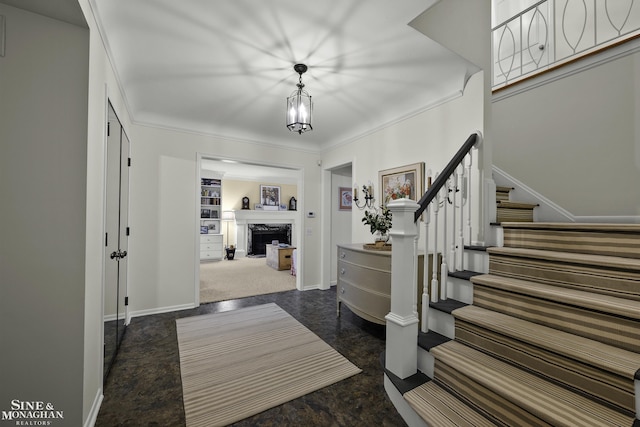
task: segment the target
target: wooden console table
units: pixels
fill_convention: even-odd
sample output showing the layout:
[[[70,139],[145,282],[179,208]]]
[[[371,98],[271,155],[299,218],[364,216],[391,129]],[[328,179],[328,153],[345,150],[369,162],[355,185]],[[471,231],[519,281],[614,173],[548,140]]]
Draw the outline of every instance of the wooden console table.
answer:
[[[293,247],[280,247],[276,245],[267,244],[266,247],[266,261],[267,265],[277,270],[284,270],[291,269],[292,262],[293,250],[297,248]]]
[[[391,251],[364,250],[362,244],[344,244],[338,245],[337,305],[337,314],[340,315],[340,306],[343,302],[350,310],[360,317],[369,321],[380,324],[386,324],[385,316],[390,312],[391,278]],[[424,267],[424,254],[418,254],[418,301],[421,301]]]

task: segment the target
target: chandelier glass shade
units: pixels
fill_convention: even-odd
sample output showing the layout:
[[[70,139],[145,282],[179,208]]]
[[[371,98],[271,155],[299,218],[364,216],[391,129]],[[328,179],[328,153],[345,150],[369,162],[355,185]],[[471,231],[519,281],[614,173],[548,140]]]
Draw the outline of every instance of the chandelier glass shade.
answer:
[[[311,122],[313,104],[312,103],[312,98],[304,88],[302,81],[302,74],[307,71],[307,66],[303,64],[295,64],[294,69],[299,75],[299,82],[296,89],[287,99],[286,121],[287,127],[290,131],[301,133],[313,130]]]

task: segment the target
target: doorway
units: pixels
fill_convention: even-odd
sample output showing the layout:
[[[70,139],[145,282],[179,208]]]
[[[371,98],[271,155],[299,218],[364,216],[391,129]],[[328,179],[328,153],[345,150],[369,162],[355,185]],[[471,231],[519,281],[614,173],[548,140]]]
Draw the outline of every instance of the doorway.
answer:
[[[197,303],[213,302],[219,297],[226,300],[229,293],[224,282],[234,283],[238,285],[235,289],[239,295],[254,289],[253,295],[261,295],[261,289],[279,289],[280,281],[275,275],[281,275],[283,290],[300,289],[302,266],[298,263],[295,277],[290,270],[275,270],[267,267],[266,258],[248,258],[247,237],[248,225],[256,221],[245,217],[268,216],[269,223],[292,224],[289,244],[300,249],[302,240],[301,221],[302,204],[297,202],[302,194],[302,170],[294,167],[249,163],[245,161],[218,158],[211,155],[197,154],[198,177],[197,186],[199,193],[203,195],[202,179],[220,179],[219,190],[220,205],[202,206],[202,202],[208,202],[208,196],[198,197],[196,211],[198,226],[196,241],[196,277],[195,290]],[[261,191],[264,187],[277,188],[279,203],[268,210],[255,209],[260,202]],[[204,252],[200,248],[208,246],[202,240],[213,240],[216,246]],[[236,250],[231,260],[226,257],[226,249],[232,245]],[[216,219],[205,217],[215,211]],[[262,267],[268,270],[261,272],[256,271]],[[202,257],[211,253],[209,260]],[[205,219],[201,216],[204,211]]]

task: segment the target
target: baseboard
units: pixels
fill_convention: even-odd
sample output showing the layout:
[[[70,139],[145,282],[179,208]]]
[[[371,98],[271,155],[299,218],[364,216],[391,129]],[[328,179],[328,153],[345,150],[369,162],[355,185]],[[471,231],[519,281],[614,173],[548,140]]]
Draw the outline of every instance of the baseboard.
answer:
[[[170,312],[191,309],[198,307],[194,304],[184,304],[182,305],[178,305],[172,306],[162,307],[151,309],[132,311],[130,314],[130,318],[136,317],[140,317],[149,315],[165,313]]]
[[[85,427],[93,427],[96,422],[100,407],[104,397],[102,386],[97,391],[97,393],[95,397],[88,415],[83,425]]]
[[[534,221],[553,222],[576,222],[574,215],[554,202],[550,200],[494,165],[493,164],[492,170],[496,184],[515,188],[512,193],[518,201],[530,203],[536,203],[539,205],[534,211]]]
[[[497,184],[506,186],[515,187],[514,193],[518,201],[533,203],[538,203],[539,205],[534,211],[534,220],[542,222],[568,222],[591,223],[640,223],[640,216],[634,215],[606,216],[582,216],[574,215],[568,211],[545,197],[494,165],[492,168],[495,180]]]

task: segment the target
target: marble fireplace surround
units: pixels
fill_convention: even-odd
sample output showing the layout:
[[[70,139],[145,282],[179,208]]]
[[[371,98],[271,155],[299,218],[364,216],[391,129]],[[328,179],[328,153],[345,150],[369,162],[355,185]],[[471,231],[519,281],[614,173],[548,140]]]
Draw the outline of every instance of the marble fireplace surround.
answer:
[[[299,211],[273,211],[251,210],[235,210],[236,229],[236,257],[243,257],[247,255],[248,237],[248,224],[291,224],[291,239],[292,245],[296,245],[299,227]]]

